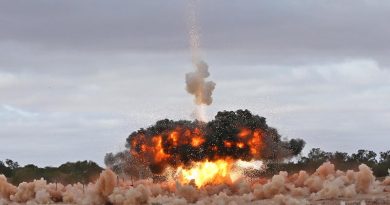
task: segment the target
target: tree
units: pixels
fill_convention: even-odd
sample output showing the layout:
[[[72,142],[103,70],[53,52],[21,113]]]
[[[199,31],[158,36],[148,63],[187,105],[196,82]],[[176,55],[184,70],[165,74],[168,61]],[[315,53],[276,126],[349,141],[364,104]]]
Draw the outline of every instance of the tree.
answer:
[[[14,161],[10,159],[6,159],[6,161],[5,161],[8,167],[13,170],[19,167],[19,166],[18,162],[14,162]]]
[[[331,161],[337,163],[343,163],[347,161],[349,156],[348,157],[348,153],[343,152],[339,152],[337,151],[331,155]]]
[[[390,167],[390,150],[385,152],[380,152],[380,159],[378,163],[374,166],[373,170],[374,174],[378,177],[384,177],[388,175],[388,170]]]
[[[367,166],[372,166],[377,163],[376,156],[378,155],[373,151],[360,149],[357,153],[352,154],[350,160],[360,163],[363,163],[369,165]]]
[[[390,150],[385,152],[380,152],[380,162],[390,162]]]
[[[12,173],[12,170],[8,167],[5,165],[3,161],[0,161],[0,174],[2,174],[6,176],[6,177],[10,177]]]
[[[12,178],[12,182],[15,184],[18,184],[25,181],[27,182],[32,181],[35,179],[43,178],[38,167],[34,165],[30,164],[23,167],[19,168],[13,170]]]
[[[67,183],[72,183],[81,182],[86,183],[90,181],[92,176],[98,176],[99,174],[102,170],[102,168],[98,166],[95,162],[84,160],[86,161],[68,162],[62,165],[57,169],[65,175],[63,180]]]
[[[319,148],[314,148],[309,152],[308,157],[310,161],[319,162],[324,162],[330,160],[331,156],[331,154],[330,152],[326,152],[322,150]]]

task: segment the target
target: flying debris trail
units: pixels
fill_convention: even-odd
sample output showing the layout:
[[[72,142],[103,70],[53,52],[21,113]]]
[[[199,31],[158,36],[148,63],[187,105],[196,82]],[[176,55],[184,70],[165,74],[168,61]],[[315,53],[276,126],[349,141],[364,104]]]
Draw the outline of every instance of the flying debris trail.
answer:
[[[206,121],[206,117],[204,109],[204,105],[209,105],[213,103],[212,94],[216,85],[213,81],[209,81],[205,80],[210,76],[207,63],[201,58],[200,49],[200,40],[199,29],[197,21],[196,8],[196,0],[189,0],[189,14],[188,18],[189,26],[190,46],[191,50],[192,62],[195,68],[195,71],[186,74],[186,88],[187,92],[191,94],[195,97],[194,101],[197,106],[195,112],[196,118],[201,121]]]

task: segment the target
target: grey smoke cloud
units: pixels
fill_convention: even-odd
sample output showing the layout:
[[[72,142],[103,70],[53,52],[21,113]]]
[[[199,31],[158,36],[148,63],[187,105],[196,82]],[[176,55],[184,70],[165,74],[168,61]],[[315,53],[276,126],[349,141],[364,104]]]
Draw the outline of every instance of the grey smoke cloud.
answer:
[[[207,63],[202,60],[199,60],[201,61],[195,63],[196,68],[196,72],[191,72],[186,74],[186,90],[195,97],[194,101],[197,105],[206,104],[204,105],[209,105],[213,102],[212,94],[215,88],[216,85],[213,81],[209,81],[205,80],[210,76]]]

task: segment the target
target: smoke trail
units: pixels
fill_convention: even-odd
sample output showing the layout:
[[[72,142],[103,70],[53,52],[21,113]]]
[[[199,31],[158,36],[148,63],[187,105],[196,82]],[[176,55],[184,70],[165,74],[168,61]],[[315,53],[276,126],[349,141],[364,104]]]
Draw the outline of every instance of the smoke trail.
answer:
[[[197,21],[196,9],[196,0],[189,0],[188,13],[189,13],[188,18],[190,43],[191,55],[193,62],[196,62],[200,60],[200,40],[199,29]]]
[[[208,66],[206,62],[202,60],[200,53],[200,40],[199,29],[197,21],[196,10],[196,0],[189,0],[189,15],[188,19],[189,23],[189,29],[190,45],[192,60],[193,64],[195,68],[195,71],[186,74],[186,88],[187,92],[191,94],[195,97],[194,101],[197,106],[195,111],[195,115],[197,119],[202,121],[206,121],[205,113],[203,105],[210,105],[212,102],[212,94],[215,88],[215,83],[211,81],[205,81],[210,75],[208,70]]]

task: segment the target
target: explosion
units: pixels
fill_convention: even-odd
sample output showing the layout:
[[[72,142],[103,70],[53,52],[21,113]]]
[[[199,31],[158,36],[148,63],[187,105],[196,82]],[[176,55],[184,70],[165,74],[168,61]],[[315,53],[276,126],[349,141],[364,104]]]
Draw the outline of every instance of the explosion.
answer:
[[[139,158],[143,163],[147,164],[153,174],[163,174],[167,168],[174,168],[181,177],[181,182],[186,183],[190,183],[193,179],[196,186],[200,187],[208,183],[214,184],[223,182],[224,180],[229,181],[229,175],[235,162],[239,160],[246,161],[256,160],[279,159],[287,158],[300,153],[304,145],[304,141],[299,139],[293,139],[289,141],[281,141],[281,137],[274,128],[268,126],[264,118],[253,114],[247,110],[239,110],[235,112],[224,111],[217,114],[214,120],[207,123],[199,121],[174,121],[166,119],[159,121],[153,126],[146,129],[141,129],[131,134],[127,140],[131,155],[135,158]]]
[[[178,172],[180,176],[180,182],[185,184],[189,184],[193,183],[199,188],[207,184],[218,184],[231,181],[230,174],[232,163],[228,160],[218,160],[214,162],[204,161],[206,162],[198,162],[194,164],[192,168],[188,169],[183,169],[179,166]]]
[[[81,183],[71,184],[48,183],[45,179],[23,182],[16,186],[8,182],[6,176],[0,175],[0,205],[17,204],[35,205],[40,204],[78,204],[99,205],[103,204],[124,205],[138,205],[155,204],[180,205],[195,204],[199,205],[220,204],[235,204],[250,205],[254,204],[265,205],[298,205],[321,204],[389,204],[390,182],[390,175],[380,181],[376,179],[369,167],[363,164],[355,171],[351,170],[345,171],[336,170],[334,165],[329,162],[324,163],[312,174],[305,171],[294,173],[281,172],[268,179],[261,177],[251,181],[243,179],[229,183],[213,184],[196,188],[191,183],[202,184],[202,180],[207,181],[211,178],[203,178],[203,176],[210,176],[217,171],[225,174],[224,176],[229,177],[228,167],[229,163],[223,160],[218,160],[214,162],[206,162],[197,166],[190,172],[183,173],[191,181],[189,185],[183,185],[169,181],[154,184],[151,180],[125,181],[119,181],[117,175],[108,169],[102,172],[96,182],[83,185]],[[210,174],[201,176],[205,172],[210,172]],[[226,180],[223,178],[216,178],[216,180]]]

